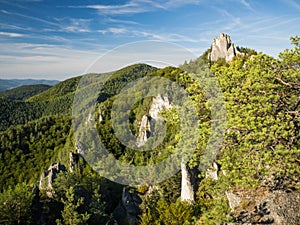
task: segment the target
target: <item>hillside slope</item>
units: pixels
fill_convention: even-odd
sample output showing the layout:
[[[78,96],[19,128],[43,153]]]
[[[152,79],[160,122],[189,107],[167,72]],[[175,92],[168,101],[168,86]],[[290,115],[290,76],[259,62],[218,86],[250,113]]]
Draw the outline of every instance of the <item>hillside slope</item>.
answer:
[[[0,98],[4,98],[10,100],[25,100],[44,91],[45,91],[52,87],[51,86],[42,84],[37,84],[39,85],[25,85],[8,90],[1,92],[0,93]]]

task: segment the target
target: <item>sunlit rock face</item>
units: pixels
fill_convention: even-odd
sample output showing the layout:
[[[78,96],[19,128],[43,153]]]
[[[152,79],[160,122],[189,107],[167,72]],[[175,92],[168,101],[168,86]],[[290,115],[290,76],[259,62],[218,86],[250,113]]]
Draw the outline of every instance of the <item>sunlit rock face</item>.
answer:
[[[147,142],[148,138],[152,135],[154,130],[155,122],[164,119],[158,114],[161,112],[169,109],[172,107],[167,97],[160,95],[158,95],[154,98],[153,98],[151,106],[149,110],[149,115],[144,115],[141,120],[139,127],[139,130],[137,136],[137,146],[139,147],[143,146]]]
[[[212,44],[211,51],[208,56],[208,59],[213,62],[217,61],[217,60],[222,58],[225,59],[226,62],[228,62],[232,61],[233,57],[242,53],[238,51],[238,50],[233,43],[232,43],[229,35],[222,33],[219,36],[214,39]]]

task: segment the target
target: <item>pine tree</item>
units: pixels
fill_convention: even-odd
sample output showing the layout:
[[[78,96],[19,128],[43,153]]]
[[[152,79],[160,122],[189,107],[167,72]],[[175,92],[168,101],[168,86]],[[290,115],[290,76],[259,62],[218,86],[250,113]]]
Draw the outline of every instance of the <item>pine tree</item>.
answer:
[[[62,216],[63,220],[58,220],[56,221],[58,225],[82,225],[86,224],[87,220],[89,219],[90,215],[86,213],[82,214],[78,213],[78,208],[84,203],[84,199],[85,198],[81,197],[78,199],[76,199],[74,188],[72,186],[67,190],[66,195],[66,199],[62,199],[62,201],[64,205],[64,209],[62,212]]]

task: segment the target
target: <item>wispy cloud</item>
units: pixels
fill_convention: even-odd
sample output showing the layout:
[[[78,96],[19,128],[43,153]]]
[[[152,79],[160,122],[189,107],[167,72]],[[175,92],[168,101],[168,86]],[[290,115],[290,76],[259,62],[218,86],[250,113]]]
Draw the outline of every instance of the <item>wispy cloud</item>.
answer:
[[[6,23],[0,23],[0,28],[2,29],[17,30],[31,30],[30,28],[23,26],[22,27],[20,26],[10,24]]]
[[[172,8],[177,8],[183,6],[183,5],[198,4],[200,3],[200,0],[170,0],[162,2],[161,1],[147,0],[130,0],[130,1],[124,4],[114,5],[102,5],[98,4],[96,5],[74,6],[68,6],[71,8],[85,8],[98,10],[101,15],[113,15],[130,14],[134,14],[151,11],[154,11],[158,9],[162,9],[166,10]]]
[[[55,18],[56,21],[58,21],[58,25],[60,28],[59,32],[60,31],[65,32],[71,32],[84,33],[91,32],[90,27],[89,29],[91,19],[72,18]]]
[[[280,0],[285,3],[286,3],[291,6],[299,10],[300,10],[300,4],[294,0]]]
[[[106,21],[107,22],[122,24],[134,25],[138,25],[139,23],[134,21],[128,20],[115,19],[111,18],[107,18]]]
[[[120,28],[110,27],[110,28],[99,30],[96,31],[102,34],[109,34],[107,33],[114,34],[123,34],[128,32],[129,31],[125,28]]]
[[[0,12],[3,12],[1,13],[6,14],[12,16],[16,16],[28,19],[35,21],[36,21],[46,24],[54,26],[56,26],[59,24],[52,22],[48,21],[40,18],[27,15],[19,13],[9,11],[5,10],[0,10]]]
[[[0,60],[1,62],[1,72],[0,77],[4,76],[7,78],[16,74],[23,74],[23,78],[28,77],[32,78],[49,77],[52,79],[63,79],[83,73],[88,66],[103,52],[103,53],[107,51],[104,49],[96,51],[85,51],[73,49],[68,47],[46,44],[17,43],[8,43],[1,48]],[[12,66],[13,63],[19,66]]]
[[[244,6],[248,9],[252,11],[254,11],[254,10],[250,4],[247,0],[237,0],[240,4]]]
[[[19,33],[5,32],[0,32],[0,36],[15,37],[23,37],[24,35]]]

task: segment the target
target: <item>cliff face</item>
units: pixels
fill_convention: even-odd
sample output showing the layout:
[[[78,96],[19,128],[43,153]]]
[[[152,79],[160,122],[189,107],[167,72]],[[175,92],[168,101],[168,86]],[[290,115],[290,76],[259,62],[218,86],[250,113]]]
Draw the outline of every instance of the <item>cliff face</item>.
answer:
[[[242,53],[238,51],[238,50],[233,43],[232,43],[229,35],[222,33],[219,36],[214,39],[211,47],[211,51],[208,56],[208,59],[213,62],[217,61],[219,59],[223,58],[228,62],[232,61],[233,57]]]
[[[159,114],[159,113],[172,107],[170,103],[168,98],[161,95],[157,95],[153,100],[150,108],[148,114],[150,115],[144,115],[142,118],[141,123],[140,121],[139,131],[137,135],[137,146],[142,146],[146,143],[148,139],[152,134],[154,130],[155,122],[161,120],[159,121],[163,120]]]

